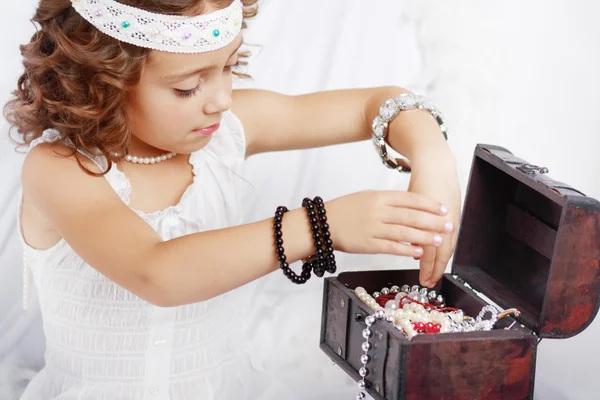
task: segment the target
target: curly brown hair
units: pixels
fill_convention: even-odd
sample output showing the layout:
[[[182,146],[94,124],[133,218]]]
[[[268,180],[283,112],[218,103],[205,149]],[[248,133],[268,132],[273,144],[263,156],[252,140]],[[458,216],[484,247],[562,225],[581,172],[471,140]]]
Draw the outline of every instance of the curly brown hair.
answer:
[[[139,82],[145,61],[151,50],[121,42],[102,33],[80,16],[71,6],[70,0],[41,0],[32,21],[39,27],[29,43],[21,46],[24,68],[24,72],[18,80],[18,88],[12,93],[15,97],[4,106],[4,116],[19,134],[18,143],[25,146],[51,128],[58,131],[63,142],[69,141],[74,147],[72,155],[81,150],[103,155],[108,161],[108,169],[99,174],[94,174],[82,165],[77,157],[79,165],[89,174],[102,175],[110,170],[112,163],[121,159],[127,152],[130,140],[124,104],[126,96]],[[152,12],[173,15],[187,15],[201,13],[207,2],[219,8],[227,7],[233,0],[119,0],[119,2]],[[257,0],[242,0],[244,7],[244,29],[247,19],[257,14]],[[240,53],[244,65],[248,53]]]

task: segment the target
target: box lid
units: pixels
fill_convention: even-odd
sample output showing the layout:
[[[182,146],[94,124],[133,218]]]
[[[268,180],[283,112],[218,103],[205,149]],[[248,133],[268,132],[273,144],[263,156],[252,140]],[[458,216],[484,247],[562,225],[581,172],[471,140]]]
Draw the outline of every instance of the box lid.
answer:
[[[503,308],[518,308],[522,313],[519,321],[542,337],[564,338],[576,335],[587,327],[597,314],[600,303],[600,203],[566,184],[550,179],[547,168],[537,166],[515,156],[505,148],[489,145],[478,145],[475,150],[452,269],[453,273]]]

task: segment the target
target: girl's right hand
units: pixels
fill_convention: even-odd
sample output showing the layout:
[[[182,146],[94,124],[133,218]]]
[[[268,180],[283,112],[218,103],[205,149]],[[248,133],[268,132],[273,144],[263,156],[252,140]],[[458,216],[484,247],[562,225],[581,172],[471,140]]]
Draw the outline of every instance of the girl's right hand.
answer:
[[[363,191],[341,197],[325,203],[327,218],[334,248],[347,253],[378,254],[389,254],[403,256],[420,257],[423,253],[423,246],[439,246],[442,242],[442,234],[452,232],[454,228],[453,223],[444,217],[447,212],[446,207],[437,201],[417,193],[398,191]]]

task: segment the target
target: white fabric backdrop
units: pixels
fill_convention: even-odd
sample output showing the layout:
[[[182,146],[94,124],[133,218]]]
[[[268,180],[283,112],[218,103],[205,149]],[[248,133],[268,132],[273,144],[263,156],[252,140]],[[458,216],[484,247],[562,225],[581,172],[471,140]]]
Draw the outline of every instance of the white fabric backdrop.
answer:
[[[565,0],[491,3],[472,0],[458,2],[386,0],[372,2],[353,0],[266,0],[246,39],[256,45],[250,71],[255,79],[242,85],[270,89],[292,94],[328,89],[396,84],[431,96],[449,118],[451,145],[458,159],[461,182],[464,191],[475,143],[490,143],[504,146],[523,158],[550,168],[551,175],[574,186],[593,197],[600,198],[600,182],[594,178],[600,164],[597,158],[599,115],[593,112],[599,107],[600,27],[595,23],[600,15],[600,5],[592,0],[569,2]],[[256,323],[253,329],[257,353],[278,355],[264,358],[264,368],[277,373],[292,399],[327,398],[337,399],[352,398],[355,388],[318,348],[322,283],[312,279],[304,288],[290,287],[275,273],[250,285]],[[248,221],[270,216],[276,205],[298,206],[304,196],[322,195],[325,199],[368,188],[405,188],[408,180],[386,170],[381,165],[368,142],[322,149],[263,155],[249,159],[244,207]],[[12,373],[15,362],[35,369],[40,366],[43,341],[36,311],[20,318],[21,266],[15,219],[20,159],[6,138],[6,122],[0,130],[0,335],[0,399],[10,399],[10,387],[19,387],[19,378]],[[600,332],[598,320],[583,333],[569,340],[544,340],[538,349],[536,400],[580,400],[599,397],[600,381],[593,379],[600,348],[594,340]],[[23,0],[0,5],[0,101],[4,103],[20,69],[17,45],[28,38],[33,28],[26,22],[34,8],[34,0]],[[414,261],[395,258],[338,255],[341,270],[416,267]]]

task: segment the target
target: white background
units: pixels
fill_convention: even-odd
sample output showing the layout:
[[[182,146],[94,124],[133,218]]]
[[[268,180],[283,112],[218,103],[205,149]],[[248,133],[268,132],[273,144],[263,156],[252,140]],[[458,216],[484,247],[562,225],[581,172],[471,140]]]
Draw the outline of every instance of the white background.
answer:
[[[497,144],[536,164],[549,167],[551,177],[568,183],[592,197],[600,198],[599,166],[600,86],[600,4],[592,0],[568,1],[423,1],[418,3],[399,0],[304,0],[300,1],[267,0],[246,37],[254,54],[250,71],[255,79],[242,85],[265,88],[292,94],[336,88],[395,85],[429,95],[443,111],[450,125],[450,144],[457,158],[463,194],[467,183],[472,154],[476,143]],[[299,206],[302,197],[320,195],[327,199],[367,188],[406,188],[407,178],[385,170],[367,142],[324,149],[257,156],[248,160],[245,208],[248,221],[270,216],[277,205]],[[288,287],[279,275],[271,275],[251,285],[257,312],[265,313],[264,324],[256,327],[256,350],[268,345],[280,356],[271,361],[270,368],[290,371],[283,384],[290,386],[290,398],[316,398],[325,393],[332,399],[347,398],[355,392],[345,376],[318,350],[321,292],[321,282],[313,280],[303,288]],[[34,310],[28,317],[18,317],[21,276],[20,250],[16,234],[15,216],[20,159],[7,139],[7,123],[0,119],[0,399],[5,400],[8,385],[17,381],[7,370],[17,360],[39,361],[42,347],[39,332],[39,317]],[[600,332],[600,322],[596,321],[584,332],[569,340],[543,340],[538,350],[536,385],[536,400],[593,399],[600,397],[600,381],[596,377],[600,346],[596,343]],[[34,9],[34,0],[19,0],[0,4],[0,100],[3,105],[20,71],[18,44],[27,40],[34,28],[27,22]],[[395,258],[338,255],[341,270],[416,267],[414,261]],[[320,382],[320,386],[307,388],[303,382]]]

